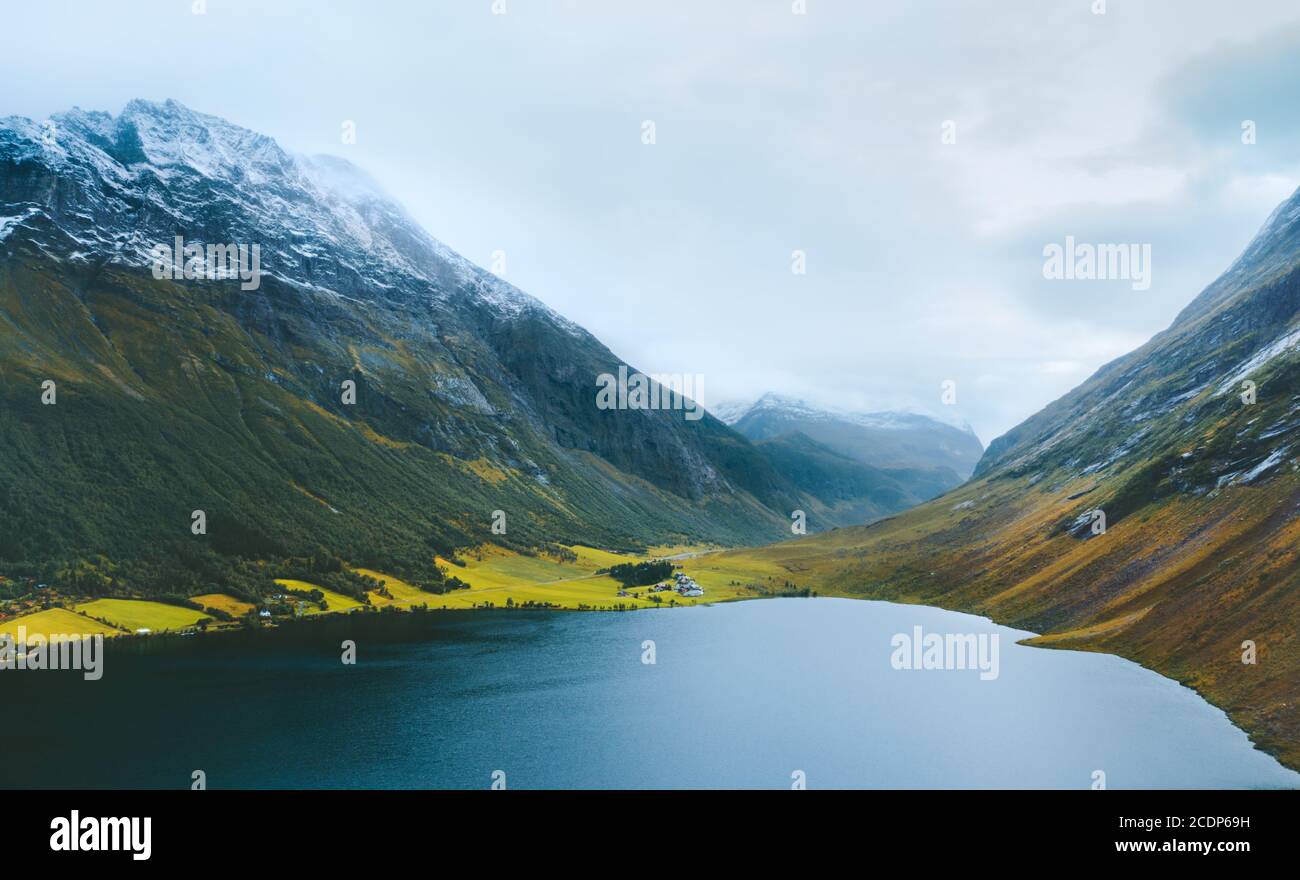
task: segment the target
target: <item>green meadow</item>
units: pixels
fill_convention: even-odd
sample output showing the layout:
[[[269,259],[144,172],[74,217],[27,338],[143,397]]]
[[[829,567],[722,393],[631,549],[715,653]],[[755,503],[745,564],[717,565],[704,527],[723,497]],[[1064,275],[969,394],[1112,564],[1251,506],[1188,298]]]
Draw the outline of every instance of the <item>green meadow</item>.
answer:
[[[107,621],[117,627],[133,632],[144,629],[156,632],[187,629],[194,626],[208,615],[200,611],[178,606],[145,600],[105,598],[75,606],[76,611],[87,616]]]

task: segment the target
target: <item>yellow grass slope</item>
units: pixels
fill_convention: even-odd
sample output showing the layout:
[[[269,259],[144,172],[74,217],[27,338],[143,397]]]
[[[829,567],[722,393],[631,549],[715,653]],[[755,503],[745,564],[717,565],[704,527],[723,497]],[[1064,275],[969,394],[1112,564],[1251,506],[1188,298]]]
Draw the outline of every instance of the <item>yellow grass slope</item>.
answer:
[[[346,612],[365,607],[363,603],[351,597],[305,581],[290,579],[276,579],[275,583],[287,589],[308,592],[316,590],[322,594],[327,608],[322,610],[318,606],[308,602],[302,608],[303,614],[313,614],[339,612]]]
[[[222,611],[236,617],[242,617],[257,607],[253,604],[239,600],[231,596],[220,593],[212,593],[193,596],[192,599],[204,607]]]
[[[206,617],[202,612],[187,608],[152,601],[128,599],[100,599],[76,606],[76,611],[87,616],[107,621],[117,627],[133,632],[143,629],[158,632],[191,628]]]
[[[64,637],[75,638],[98,634],[106,636],[113,636],[121,634],[120,630],[63,608],[52,608],[31,614],[0,621],[0,632],[16,639],[18,635],[18,626],[23,627],[27,638],[38,634],[48,640]]]
[[[702,548],[679,546],[655,548],[652,555],[633,556],[577,545],[568,548],[574,558],[542,554],[529,556],[490,544],[465,553],[461,566],[444,559],[437,560],[453,575],[470,584],[470,588],[439,594],[428,593],[392,575],[368,568],[354,568],[354,572],[381,581],[384,590],[369,592],[371,607],[458,609],[516,606],[606,610],[686,606],[780,593],[777,568],[758,570],[750,566],[734,567],[708,561],[713,557],[695,554]],[[644,586],[627,590],[631,595],[618,597],[622,585],[608,576],[596,572],[619,564],[680,555],[679,564],[706,589],[703,597],[684,597],[674,592],[661,593],[656,603]],[[296,589],[310,589],[314,586],[300,581]]]

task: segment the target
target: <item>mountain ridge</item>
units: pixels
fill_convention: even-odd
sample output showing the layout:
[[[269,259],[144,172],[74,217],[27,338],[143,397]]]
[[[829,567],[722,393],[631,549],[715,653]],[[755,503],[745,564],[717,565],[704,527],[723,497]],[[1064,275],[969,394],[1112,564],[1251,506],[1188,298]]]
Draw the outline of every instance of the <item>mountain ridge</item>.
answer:
[[[220,555],[331,552],[357,559],[372,545],[413,566],[484,540],[522,547],[588,540],[625,548],[670,538],[738,543],[779,535],[802,496],[745,441],[710,416],[692,424],[673,411],[606,412],[595,409],[596,377],[624,363],[587,331],[440,244],[344,159],[294,158],[268,138],[176,104],[132,101],[118,117],[78,110],[54,116],[48,126],[12,116],[0,122],[0,367],[7,462],[0,462],[0,560],[47,564],[193,551],[185,522],[191,509],[212,506],[222,527],[205,546]],[[258,244],[264,273],[254,291],[217,279],[158,279],[150,272],[154,247],[179,235],[190,242]],[[111,490],[140,525],[138,537],[122,526],[123,513],[84,499]],[[491,513],[499,508],[513,514],[506,536],[490,532]],[[57,383],[58,404],[46,408],[38,398],[42,381]],[[343,382],[355,382],[355,403],[342,402]],[[101,435],[103,448],[84,448],[89,429]],[[135,474],[143,464],[169,478]]]
[[[771,392],[766,392],[753,401],[727,401],[709,408],[723,423],[734,424],[748,414],[766,409],[780,410],[808,418],[831,419],[840,419],[871,427],[889,428],[906,426],[913,421],[931,422],[954,428],[974,436],[975,432],[968,422],[959,416],[944,417],[928,411],[905,409],[895,409],[864,411],[813,403],[799,397]]]
[[[43,580],[92,568],[84,578],[95,591],[126,581],[138,589],[182,592],[219,586],[241,559],[325,554],[415,577],[460,548],[490,542],[528,551],[571,542],[629,549],[670,542],[754,543],[788,535],[793,511],[808,510],[813,530],[863,520],[826,479],[847,466],[817,451],[821,471],[763,450],[709,415],[694,422],[675,410],[601,410],[595,405],[598,377],[628,365],[585,329],[451,250],[427,232],[365,172],[340,157],[294,156],[268,137],[176,103],[134,100],[119,115],[75,109],[42,123],[19,117],[0,119],[0,439],[11,454],[0,462],[0,564],[41,571]],[[261,273],[253,290],[224,277],[158,277],[155,249],[179,238],[192,244],[257,246]],[[203,541],[189,533],[189,517],[203,509],[213,529]],[[58,388],[55,406],[40,400],[46,381]],[[509,524],[502,534],[491,525],[499,510]],[[817,485],[801,486],[790,474],[803,474]]]
[[[970,475],[984,450],[972,428],[956,416],[945,420],[929,414],[903,411],[861,412],[815,405],[797,398],[767,392],[751,405],[728,407],[727,413],[731,427],[758,444],[792,434],[801,434],[830,451],[857,461],[868,468],[893,472],[909,502],[889,510],[894,513],[956,487]]]

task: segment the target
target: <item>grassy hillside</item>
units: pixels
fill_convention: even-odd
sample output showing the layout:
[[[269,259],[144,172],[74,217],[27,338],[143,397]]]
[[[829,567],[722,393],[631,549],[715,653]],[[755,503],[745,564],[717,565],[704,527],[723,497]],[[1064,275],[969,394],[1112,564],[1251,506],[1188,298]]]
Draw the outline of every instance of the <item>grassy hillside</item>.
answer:
[[[578,541],[631,550],[654,543],[745,542],[775,538],[802,497],[747,441],[710,416],[691,421],[681,409],[608,410],[596,405],[598,377],[627,365],[589,333],[433,239],[362,171],[341,160],[294,158],[268,138],[172,102],[130,101],[119,116],[75,110],[58,115],[59,149],[50,149],[29,119],[0,119],[0,216],[16,218],[0,240],[0,488],[0,572],[81,595],[147,594],[261,596],[275,588],[259,563],[328,555],[424,582],[438,580],[434,556],[489,541],[520,550]],[[217,274],[160,280],[146,255],[179,235],[191,241],[256,243],[265,257],[259,284],[249,289]],[[189,530],[196,509],[206,514],[206,533]],[[192,162],[199,141],[213,152]]]
[[[275,578],[277,592],[255,605],[218,592],[190,597],[202,610],[142,599],[100,599],[75,604],[62,597],[72,608],[57,607],[0,620],[0,632],[13,633],[20,624],[32,633],[125,635],[145,628],[157,633],[198,628],[223,629],[275,623],[288,617],[359,613],[420,608],[435,610],[500,609],[518,607],[606,611],[680,607],[789,594],[796,589],[774,568],[744,564],[734,565],[707,552],[710,548],[681,546],[659,548],[651,555],[629,555],[577,545],[558,549],[555,554],[525,555],[492,544],[474,549],[458,562],[439,560],[469,586],[435,594],[391,574],[368,568],[349,569],[351,573],[368,579],[365,594],[347,595],[308,579]],[[604,572],[614,565],[670,557],[706,590],[703,597],[687,597],[674,592],[652,593],[645,587],[626,588]],[[214,619],[210,608],[230,617]],[[264,609],[272,616],[266,620],[258,615]]]
[[[567,610],[623,610],[685,606],[765,596],[781,592],[764,578],[747,578],[740,570],[728,570],[706,562],[711,556],[697,556],[687,548],[675,548],[683,551],[678,564],[705,588],[704,597],[687,597],[671,592],[652,594],[644,587],[628,588],[621,597],[622,584],[601,571],[618,564],[651,558],[644,555],[624,555],[582,546],[571,546],[572,556],[524,556],[489,544],[466,556],[464,563],[453,571],[471,587],[433,596],[380,571],[358,569],[359,573],[378,578],[392,595],[391,600],[371,593],[372,605],[407,607],[424,605],[430,608],[545,607]]]
[[[441,404],[428,393],[441,374],[432,353],[345,314],[315,315],[310,320],[335,326],[351,324],[350,340],[319,341],[313,350],[294,342],[309,331],[290,291],[266,291],[239,303],[220,285],[181,288],[130,272],[67,273],[59,267],[0,260],[0,307],[8,329],[0,339],[0,437],[0,563],[34,566],[46,580],[54,580],[58,565],[91,564],[108,580],[118,565],[120,580],[138,589],[188,593],[221,592],[233,581],[228,558],[265,559],[309,555],[322,549],[363,566],[430,574],[434,556],[489,540],[518,548],[582,541],[625,550],[656,543],[719,540],[736,543],[780,535],[787,519],[739,489],[697,498],[678,495],[616,467],[600,455],[547,443],[524,415],[485,414]],[[355,377],[362,387],[355,409],[342,405],[328,378]],[[42,405],[41,388],[46,379],[57,383],[57,404]],[[191,534],[193,510],[206,513],[207,535]],[[508,518],[505,535],[490,531],[497,509]],[[141,559],[157,561],[159,572],[128,567]],[[418,405],[424,411],[417,425],[410,415]]]
[[[735,569],[767,570],[824,594],[928,604],[986,615],[997,621],[1045,634],[1033,642],[1048,647],[1115,652],[1192,686],[1222,708],[1262,746],[1294,767],[1300,766],[1300,645],[1295,624],[1300,618],[1300,523],[1293,513],[1300,504],[1300,473],[1288,464],[1287,473],[1263,487],[1231,487],[1215,498],[1181,498],[1143,509],[1100,536],[1085,540],[1054,530],[1058,521],[1087,509],[1087,498],[1069,499],[1085,482],[1030,486],[1028,478],[980,479],[941,499],[872,526],[844,529],[753,550],[720,552],[718,562]],[[1249,639],[1258,645],[1258,664],[1242,664],[1242,643]]]
[[[23,627],[27,638],[36,635],[43,636],[47,640],[98,635],[109,637],[123,634],[123,630],[119,628],[63,608],[51,608],[36,613],[0,620],[0,632],[17,639],[19,634],[18,627]]]

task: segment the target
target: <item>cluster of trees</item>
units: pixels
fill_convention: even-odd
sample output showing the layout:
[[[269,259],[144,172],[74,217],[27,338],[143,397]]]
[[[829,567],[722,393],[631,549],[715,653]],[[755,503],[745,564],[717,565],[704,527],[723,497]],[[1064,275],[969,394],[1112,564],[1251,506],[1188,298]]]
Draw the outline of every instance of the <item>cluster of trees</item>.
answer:
[[[441,595],[457,589],[468,589],[470,585],[457,577],[448,575],[445,569],[438,567],[431,567],[414,571],[393,570],[390,566],[386,571],[390,571],[402,580],[425,592]]]
[[[324,550],[318,550],[310,557],[291,557],[270,565],[280,578],[305,581],[348,596],[364,604],[369,604],[368,591],[382,592],[382,585],[377,579],[349,570],[341,559]],[[277,592],[289,592],[318,602],[323,600],[323,595],[316,591],[310,591],[314,596],[305,591],[297,591],[277,588]]]
[[[442,583],[443,589],[439,590],[432,590],[432,592],[439,593],[443,593],[459,589],[470,589],[470,584],[454,576],[446,576]]]
[[[625,587],[645,586],[654,584],[673,575],[673,564],[666,560],[654,560],[637,563],[624,563],[596,572],[606,574],[618,581]]]
[[[292,590],[276,584],[275,579],[301,580],[370,604],[368,593],[388,594],[381,581],[352,570],[338,557],[322,549],[309,556],[294,556],[259,560],[220,554],[204,547],[181,543],[156,556],[112,561],[104,559],[65,559],[44,563],[0,563],[0,598],[20,598],[31,593],[43,582],[62,594],[91,597],[140,596],[217,615],[218,609],[207,609],[190,597],[210,593],[223,593],[259,606],[269,595],[288,594],[318,603],[325,599],[319,590]],[[403,564],[384,563],[381,567],[422,590],[439,595],[458,589],[468,589],[470,584],[425,560],[417,565],[413,560]]]
[[[104,558],[63,558],[37,564],[0,564],[0,573],[10,579],[6,582],[8,598],[17,598],[43,583],[65,594],[93,597],[138,595],[189,607],[198,607],[188,597],[204,593],[223,592],[245,601],[256,602],[275,589],[271,568],[243,558],[224,556],[194,545],[178,544],[154,556],[111,561]]]
[[[565,563],[573,563],[577,561],[577,554],[571,549],[560,544],[546,543],[540,549],[540,553],[555,559],[560,562]]]
[[[302,590],[287,587],[283,589],[283,594],[311,602],[323,611],[329,609],[324,594],[320,589]],[[270,609],[273,614],[288,614],[293,612],[293,606],[289,603],[279,602],[272,605]]]

